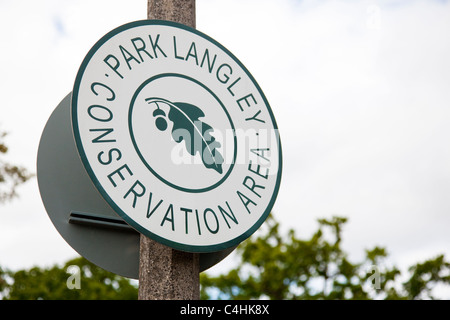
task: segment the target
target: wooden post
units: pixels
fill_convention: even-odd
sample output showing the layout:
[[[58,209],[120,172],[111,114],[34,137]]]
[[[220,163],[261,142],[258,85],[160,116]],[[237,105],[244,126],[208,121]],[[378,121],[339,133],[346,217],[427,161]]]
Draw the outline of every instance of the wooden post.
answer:
[[[195,4],[195,0],[148,0],[148,6],[147,19],[154,19],[167,20],[177,22],[194,28],[196,27]]]
[[[199,254],[178,251],[152,240],[141,234],[140,243],[139,286],[139,300],[199,300]],[[195,0],[148,0],[148,10],[147,15],[148,19],[153,19],[168,20],[181,23],[195,28]]]

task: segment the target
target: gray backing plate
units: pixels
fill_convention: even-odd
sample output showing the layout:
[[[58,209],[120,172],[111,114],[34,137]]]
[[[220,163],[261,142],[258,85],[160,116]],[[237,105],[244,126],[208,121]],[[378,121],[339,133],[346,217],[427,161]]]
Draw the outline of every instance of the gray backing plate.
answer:
[[[90,225],[69,223],[70,214],[74,212],[88,213],[104,217],[110,217],[116,221],[124,222],[106,202],[95,187],[82,164],[77,151],[72,132],[70,117],[71,93],[69,93],[60,103],[50,117],[44,129],[39,145],[37,161],[37,175],[40,194],[49,217],[57,230],[69,245],[81,255],[95,264],[111,272],[127,277],[137,279],[139,274],[139,248],[140,234],[132,228],[116,228],[98,227]],[[209,253],[200,253],[200,270],[204,271],[220,261],[233,251],[235,247],[221,251]]]

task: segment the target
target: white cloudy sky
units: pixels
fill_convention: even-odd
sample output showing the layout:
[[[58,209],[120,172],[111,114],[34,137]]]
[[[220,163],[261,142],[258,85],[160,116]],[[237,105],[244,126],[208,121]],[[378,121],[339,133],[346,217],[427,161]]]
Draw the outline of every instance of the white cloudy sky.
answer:
[[[344,245],[354,259],[360,258],[363,249],[376,245],[387,246],[393,264],[404,266],[443,253],[450,257],[450,3],[444,0],[370,0],[363,1],[339,0],[197,0],[197,28],[220,42],[238,57],[256,78],[269,100],[281,131],[284,161],[282,186],[273,212],[285,228],[294,227],[300,236],[308,236],[317,227],[316,219],[340,214],[350,219],[344,230]],[[65,95],[71,91],[78,67],[90,47],[108,31],[124,23],[146,18],[146,0],[120,1],[0,0],[1,49],[0,54],[0,128],[9,132],[6,143],[11,147],[6,159],[35,171],[36,156],[40,136],[50,114]],[[20,198],[0,207],[0,266],[15,269],[62,262],[74,256],[74,252],[56,232],[46,214],[35,179],[19,189]],[[222,268],[232,261],[224,260]]]

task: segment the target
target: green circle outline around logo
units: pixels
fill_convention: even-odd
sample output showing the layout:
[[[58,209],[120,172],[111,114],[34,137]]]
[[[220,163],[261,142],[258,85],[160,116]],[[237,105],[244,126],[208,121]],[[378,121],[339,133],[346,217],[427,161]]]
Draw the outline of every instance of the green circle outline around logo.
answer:
[[[134,93],[130,105],[128,119],[128,123],[130,135],[133,145],[139,157],[143,163],[151,172],[154,175],[161,181],[167,185],[175,189],[186,192],[195,193],[199,193],[209,191],[219,186],[227,179],[234,167],[237,156],[237,138],[235,132],[235,128],[231,118],[226,108],[217,96],[206,86],[197,80],[185,75],[174,73],[164,73],[152,77],[143,82]],[[150,166],[140,151],[135,139],[133,132],[132,117],[132,113],[135,101],[142,89],[148,84],[153,81],[165,77],[179,77],[193,82],[205,89],[208,93],[212,95],[220,105],[226,114],[231,126],[233,133],[235,147],[234,149],[233,160],[226,174],[217,182],[209,187],[194,189],[181,187],[172,183],[161,176]]]
[[[175,249],[190,252],[215,252],[229,248],[237,245],[252,235],[262,224],[271,212],[280,188],[282,171],[282,148],[279,133],[277,135],[278,151],[278,171],[275,186],[270,201],[258,220],[248,229],[233,239],[220,243],[209,245],[190,245],[170,240],[156,234],[145,228],[139,224],[122,210],[109,195],[98,180],[87,158],[80,135],[77,116],[78,104],[78,96],[82,79],[87,66],[94,55],[102,45],[114,36],[126,30],[147,25],[155,25],[168,26],[185,30],[195,34],[205,39],[215,45],[222,50],[237,63],[253,83],[261,96],[268,111],[272,122],[273,128],[278,131],[277,124],[269,104],[264,94],[255,79],[247,69],[231,52],[218,42],[207,35],[197,30],[182,24],[164,20],[138,20],[118,27],[109,32],[96,42],[83,60],[77,73],[74,84],[71,107],[72,127],[74,137],[78,152],[85,168],[96,188],[107,202],[115,211],[121,217],[132,227],[142,234],[158,242],[171,247]]]

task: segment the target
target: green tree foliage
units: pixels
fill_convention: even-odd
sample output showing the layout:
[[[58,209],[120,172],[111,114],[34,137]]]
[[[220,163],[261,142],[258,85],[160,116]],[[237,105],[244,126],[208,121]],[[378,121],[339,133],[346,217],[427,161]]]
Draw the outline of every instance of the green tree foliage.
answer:
[[[28,172],[25,168],[10,164],[1,158],[7,153],[8,149],[4,141],[4,139],[7,134],[0,131],[0,196],[0,203],[2,203],[13,198],[17,196],[16,188],[31,178],[33,175]]]
[[[34,300],[38,299],[49,300],[61,300],[65,299],[76,300],[137,300],[138,292],[137,286],[128,279],[114,274],[103,269],[95,265],[83,258],[79,257],[68,261],[62,268],[56,265],[49,268],[44,268],[34,267],[28,270],[22,270],[15,272],[0,270],[0,296],[5,300]]]
[[[425,262],[413,265],[406,276],[401,274],[399,269],[386,265],[387,252],[384,248],[376,247],[365,252],[365,258],[359,263],[352,263],[342,248],[342,228],[348,219],[334,216],[331,220],[319,219],[319,228],[308,240],[297,239],[294,231],[290,230],[286,236],[282,237],[279,232],[279,224],[270,216],[265,226],[267,230],[258,233],[240,245],[237,250],[241,258],[240,264],[226,274],[215,277],[205,274],[201,274],[201,299],[259,299],[263,298],[276,299],[434,299],[432,289],[438,284],[450,285],[450,264],[446,262],[443,255]]]
[[[387,253],[384,248],[378,247],[365,251],[365,256],[360,263],[351,262],[342,248],[342,229],[347,220],[336,216],[330,220],[320,219],[318,230],[308,239],[303,240],[296,237],[295,232],[291,229],[284,237],[279,233],[280,225],[270,216],[263,228],[239,246],[237,252],[241,260],[238,266],[227,273],[216,277],[210,276],[206,273],[201,273],[201,299],[208,299],[410,299],[434,299],[433,290],[438,284],[450,286],[450,263],[446,261],[443,255],[411,266],[406,273],[401,274],[400,270],[386,263]],[[69,261],[62,267],[56,265],[49,268],[34,268],[14,272],[0,269],[0,298],[9,300],[22,299],[108,299],[137,299],[137,284],[100,268],[81,257]]]

